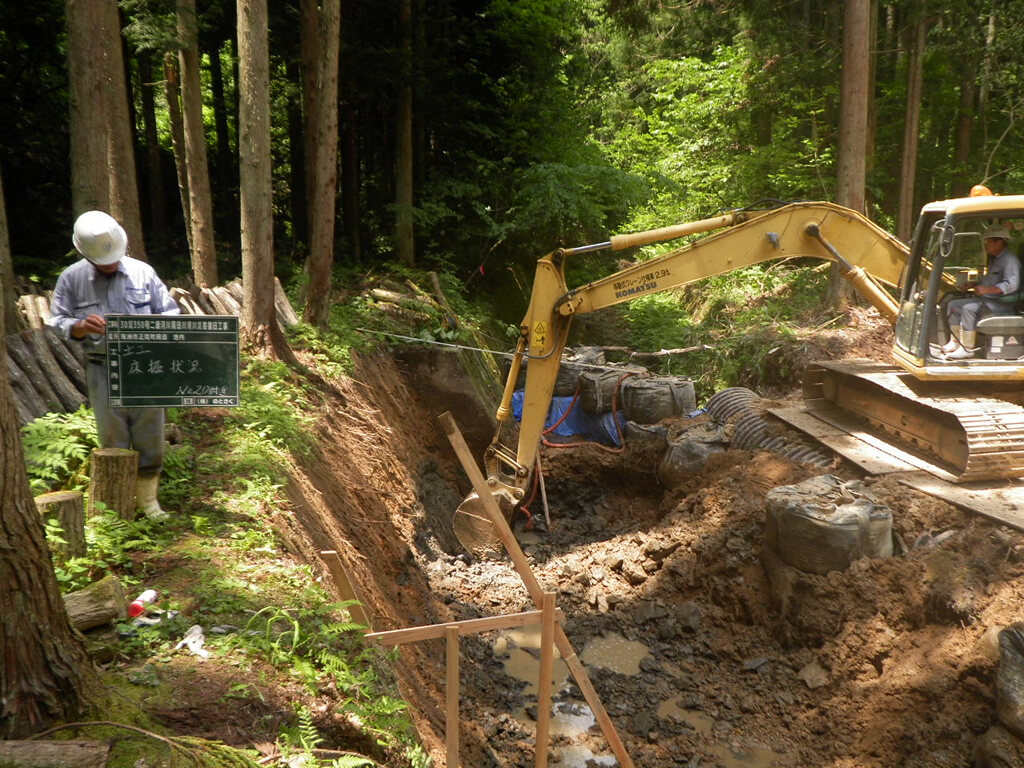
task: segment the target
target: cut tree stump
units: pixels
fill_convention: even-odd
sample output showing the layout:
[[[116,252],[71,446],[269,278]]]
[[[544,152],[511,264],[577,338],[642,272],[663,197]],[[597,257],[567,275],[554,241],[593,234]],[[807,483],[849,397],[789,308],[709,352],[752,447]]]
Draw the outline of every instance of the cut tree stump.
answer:
[[[31,768],[105,768],[111,747],[110,743],[88,740],[60,740],[58,741],[0,741],[0,764]]]
[[[67,613],[73,626],[80,631],[111,624],[116,621],[126,618],[126,600],[123,587],[115,576],[109,575],[81,590],[69,593],[63,597]]]
[[[83,493],[76,491],[58,491],[35,496],[35,504],[41,516],[45,519],[58,519],[65,543],[56,546],[66,559],[85,556],[86,552]]]
[[[135,520],[135,485],[138,469],[138,452],[130,449],[112,448],[100,448],[93,450],[91,457],[91,477],[89,493],[89,517],[96,513],[96,503],[100,502],[114,510],[125,520]]]

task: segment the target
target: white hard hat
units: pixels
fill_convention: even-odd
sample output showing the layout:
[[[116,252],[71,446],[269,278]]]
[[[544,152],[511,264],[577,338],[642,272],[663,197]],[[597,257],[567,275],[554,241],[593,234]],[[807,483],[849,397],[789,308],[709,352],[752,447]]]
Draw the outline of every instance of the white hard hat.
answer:
[[[108,265],[116,263],[126,254],[127,238],[125,231],[117,221],[105,212],[93,210],[83,213],[75,220],[72,240],[77,251],[88,260],[99,265]]]

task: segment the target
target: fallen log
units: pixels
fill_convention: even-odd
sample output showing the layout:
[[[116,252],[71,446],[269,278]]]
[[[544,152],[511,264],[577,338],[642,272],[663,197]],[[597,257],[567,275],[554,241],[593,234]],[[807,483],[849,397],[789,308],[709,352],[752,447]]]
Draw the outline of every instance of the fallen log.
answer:
[[[65,607],[72,625],[79,631],[83,631],[110,624],[127,618],[125,593],[118,579],[111,574],[84,588],[63,596]]]
[[[85,398],[75,383],[70,380],[56,359],[46,338],[46,330],[25,330],[20,334],[34,352],[36,362],[57,396],[62,406],[61,412],[74,412],[85,402]]]
[[[49,412],[61,412],[63,408],[61,401],[36,362],[29,344],[18,333],[7,335],[7,348],[9,356],[14,359],[18,366],[24,373],[28,382],[41,399]]]
[[[0,763],[21,768],[105,768],[111,747],[110,743],[88,740],[59,740],[53,741],[29,740],[27,741],[0,741]]]
[[[200,315],[204,314],[202,309],[192,294],[182,288],[176,287],[169,290],[171,296],[178,304],[181,309],[183,314],[194,315]]]
[[[201,314],[208,315],[215,315],[219,313],[211,302],[208,294],[210,289],[202,289],[195,298],[197,303],[202,310]]]
[[[227,311],[223,314],[241,316],[241,303],[237,301],[226,287],[218,286],[213,289],[214,295],[219,299],[221,303]]]
[[[244,289],[240,278],[236,278],[225,285],[226,288],[238,304],[240,306],[244,303]]]
[[[214,289],[208,288],[203,288],[201,294],[207,301],[214,310],[211,314],[218,315],[228,315],[232,314],[227,306],[223,304],[221,297]]]
[[[29,414],[29,418],[22,421],[22,425],[47,413],[47,407],[25,374],[10,355],[7,355],[7,373],[16,397],[15,398],[20,413],[24,412]]]
[[[39,304],[36,299],[41,299],[45,303],[45,298],[29,294],[25,294],[18,298],[18,307],[27,326],[31,329],[38,329],[44,326],[45,321],[40,316]]]
[[[87,398],[88,388],[84,360],[80,360],[74,355],[55,330],[47,328],[38,332],[44,335],[54,357],[69,380],[82,395]]]
[[[37,333],[42,335],[49,347],[51,353],[67,377],[80,393],[86,393],[86,377],[83,364],[68,348],[59,334],[52,328],[46,324],[46,319],[50,316],[46,300],[42,297],[27,295],[20,298],[20,302],[30,327]]]
[[[69,338],[65,338],[61,332],[54,331],[56,337],[65,347],[76,361],[84,368],[85,364],[85,352],[83,344],[79,341]]]
[[[15,407],[18,414],[19,426],[24,426],[32,421],[36,418],[24,404],[22,401],[16,399]]]
[[[285,293],[279,279],[275,277],[274,282],[274,300],[276,313],[283,325],[290,326],[297,325],[300,321]]]

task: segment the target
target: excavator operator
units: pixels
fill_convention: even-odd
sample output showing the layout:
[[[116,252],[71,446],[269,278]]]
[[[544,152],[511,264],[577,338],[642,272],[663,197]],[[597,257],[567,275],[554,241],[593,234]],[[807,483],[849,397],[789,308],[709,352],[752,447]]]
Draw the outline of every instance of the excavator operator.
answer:
[[[1020,287],[1021,260],[1007,247],[1011,236],[1005,227],[995,226],[986,230],[982,236],[988,263],[985,275],[976,283],[967,286],[975,295],[952,300],[947,306],[947,316],[951,339],[941,348],[945,359],[964,359],[973,358],[977,352],[976,343],[976,333],[977,323],[981,315],[1005,315],[1014,313],[1014,304],[1010,302],[999,302],[998,297],[1016,293]]]

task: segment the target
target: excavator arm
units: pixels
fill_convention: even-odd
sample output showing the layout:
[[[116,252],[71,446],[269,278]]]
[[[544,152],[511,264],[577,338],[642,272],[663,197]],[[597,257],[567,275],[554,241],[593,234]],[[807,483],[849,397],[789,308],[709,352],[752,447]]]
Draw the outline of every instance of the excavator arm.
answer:
[[[775,259],[812,257],[837,263],[842,275],[891,322],[895,322],[899,307],[884,286],[897,287],[909,254],[909,247],[855,211],[827,202],[798,202],[763,211],[733,211],[717,217],[639,233],[615,236],[607,242],[555,251],[538,260],[530,303],[520,327],[520,337],[497,413],[498,428],[485,456],[488,484],[501,507],[509,513],[524,496],[530,482],[572,318],[643,296],[683,286],[701,279]],[[598,250],[619,250],[711,231],[715,232],[654,259],[638,263],[602,279],[571,290],[565,282],[565,268],[568,257]],[[455,532],[465,546],[479,540],[480,529],[488,526],[480,501],[472,494],[455,513]],[[502,432],[511,417],[511,400],[524,360],[527,368],[524,401],[517,445],[514,449],[501,443]]]

